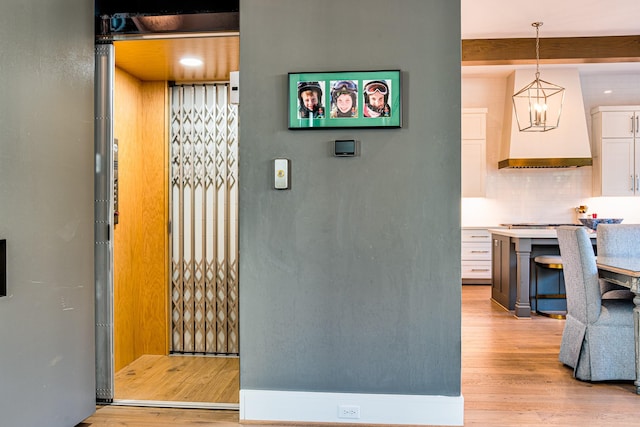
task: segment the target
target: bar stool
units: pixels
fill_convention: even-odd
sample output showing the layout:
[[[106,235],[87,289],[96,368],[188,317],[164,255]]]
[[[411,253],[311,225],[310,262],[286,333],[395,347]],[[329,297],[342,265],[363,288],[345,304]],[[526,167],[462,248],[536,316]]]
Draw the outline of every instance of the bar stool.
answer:
[[[536,313],[540,315],[557,319],[566,319],[566,310],[558,311],[545,311],[540,309],[539,300],[551,299],[560,300],[566,300],[566,294],[562,292],[562,286],[564,282],[562,258],[558,255],[539,255],[534,258],[535,268],[535,276],[536,292],[535,296],[536,304]],[[539,269],[544,269],[555,270],[558,274],[558,292],[551,294],[543,294],[539,293]]]

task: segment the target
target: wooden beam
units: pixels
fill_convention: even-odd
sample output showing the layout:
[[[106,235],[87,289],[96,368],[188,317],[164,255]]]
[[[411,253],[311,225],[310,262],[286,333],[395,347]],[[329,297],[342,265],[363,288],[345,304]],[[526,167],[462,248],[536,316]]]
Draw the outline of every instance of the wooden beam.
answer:
[[[617,62],[640,62],[640,34],[631,36],[583,37],[540,38],[539,52],[540,56],[540,63],[594,63]],[[462,66],[481,65],[535,64],[536,57],[535,48],[535,38],[511,38],[507,39],[472,39],[462,40]]]

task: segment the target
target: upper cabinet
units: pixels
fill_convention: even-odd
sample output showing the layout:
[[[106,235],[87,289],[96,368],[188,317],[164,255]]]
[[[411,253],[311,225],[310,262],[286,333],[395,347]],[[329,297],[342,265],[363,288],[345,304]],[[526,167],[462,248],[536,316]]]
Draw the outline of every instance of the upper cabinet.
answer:
[[[592,108],[592,145],[593,167],[593,188],[594,196],[640,196],[640,106],[607,106]]]
[[[461,168],[462,190],[462,197],[485,197],[486,155],[486,124],[487,108],[466,108],[462,110],[461,129],[462,146],[461,147]]]

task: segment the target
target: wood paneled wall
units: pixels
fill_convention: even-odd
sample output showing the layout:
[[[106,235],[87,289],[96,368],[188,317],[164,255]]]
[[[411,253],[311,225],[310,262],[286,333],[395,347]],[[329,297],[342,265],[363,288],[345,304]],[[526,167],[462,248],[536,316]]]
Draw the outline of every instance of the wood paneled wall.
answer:
[[[168,354],[168,284],[168,195],[167,126],[166,113],[168,91],[166,82],[143,82],[116,67],[115,87],[114,136],[119,142],[119,223],[114,230],[114,333],[115,371],[119,370],[143,354]]]

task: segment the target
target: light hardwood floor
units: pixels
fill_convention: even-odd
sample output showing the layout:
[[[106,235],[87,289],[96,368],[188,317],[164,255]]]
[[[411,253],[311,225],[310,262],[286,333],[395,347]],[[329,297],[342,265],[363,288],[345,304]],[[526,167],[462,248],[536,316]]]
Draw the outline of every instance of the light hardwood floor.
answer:
[[[465,426],[490,427],[541,427],[628,427],[640,425],[640,396],[635,394],[632,382],[587,383],[573,379],[571,369],[561,364],[557,358],[564,321],[534,315],[530,320],[519,319],[490,301],[490,286],[463,285],[462,300],[462,391],[465,401]],[[167,426],[204,427],[239,427],[238,412],[232,411],[139,408],[110,406],[98,409],[96,414],[86,420],[82,427],[163,427]],[[295,426],[295,424],[272,424],[271,425]]]
[[[144,355],[116,373],[115,378],[115,400],[135,400],[222,403],[239,404],[239,359],[234,357],[175,356]]]

